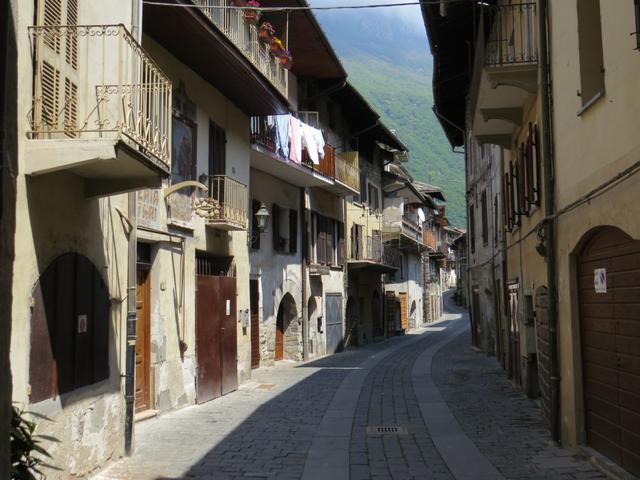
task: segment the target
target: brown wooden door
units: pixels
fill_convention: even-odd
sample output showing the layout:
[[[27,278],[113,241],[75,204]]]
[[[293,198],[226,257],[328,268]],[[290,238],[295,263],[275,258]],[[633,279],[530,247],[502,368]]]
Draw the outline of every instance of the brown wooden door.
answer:
[[[400,311],[401,329],[407,332],[408,328],[408,302],[407,293],[403,292],[399,293],[400,301]]]
[[[150,399],[150,287],[150,279],[149,270],[139,268],[137,272],[137,300],[136,305],[137,311],[136,332],[135,379],[135,413],[147,410],[151,408]]]
[[[258,280],[250,280],[250,314],[251,326],[250,324],[251,332],[251,368],[254,369],[259,367],[260,363],[260,345],[259,322],[259,287]]]
[[[281,304],[277,315],[276,330],[275,349],[274,360],[277,361],[284,359],[284,309]]]
[[[596,234],[586,245],[579,258],[579,291],[585,414],[588,441],[590,445],[635,475],[640,475],[640,241],[635,241],[618,229],[606,228]],[[597,277],[604,281],[596,282]]]

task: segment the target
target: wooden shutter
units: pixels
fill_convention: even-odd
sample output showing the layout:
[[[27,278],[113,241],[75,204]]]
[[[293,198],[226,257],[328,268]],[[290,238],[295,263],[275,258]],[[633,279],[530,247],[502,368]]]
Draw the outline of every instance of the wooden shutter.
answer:
[[[280,242],[280,209],[278,205],[274,203],[272,207],[272,225],[273,229],[272,233],[273,239],[273,247],[274,251],[281,251]]]
[[[327,259],[326,252],[326,227],[325,225],[326,221],[325,217],[321,215],[317,215],[317,260],[319,264],[326,264]]]
[[[39,80],[35,86],[39,100],[36,104],[36,117],[41,129],[64,133],[69,136],[77,136],[79,106],[78,102],[79,68],[78,62],[79,52],[77,32],[72,28],[56,30],[56,26],[75,27],[78,23],[78,0],[40,0],[38,11],[38,26],[47,27],[36,39],[36,54],[40,68],[38,75]]]
[[[533,133],[534,139],[533,141],[535,149],[535,178],[534,182],[535,194],[535,204],[540,207],[541,201],[541,195],[542,191],[541,184],[542,167],[541,162],[541,158],[539,136],[539,130],[536,124],[533,129]]]
[[[256,215],[259,210],[261,205],[260,201],[253,199],[252,202],[252,214],[251,218],[252,224],[251,249],[258,250],[260,249],[260,237],[261,237],[258,224],[258,220]]]
[[[290,209],[289,212],[289,253],[297,253],[297,240],[298,220],[298,216],[297,218],[298,213],[296,210]]]
[[[209,130],[209,175],[225,175],[226,171],[226,135],[225,130],[216,125],[214,122],[210,121]]]
[[[341,266],[344,265],[345,248],[344,235],[344,223],[339,221],[337,223],[337,236],[338,240],[337,255],[337,264]]]
[[[366,177],[365,173],[361,170],[360,171],[360,194],[359,199],[361,203],[366,203],[367,201],[367,186]]]

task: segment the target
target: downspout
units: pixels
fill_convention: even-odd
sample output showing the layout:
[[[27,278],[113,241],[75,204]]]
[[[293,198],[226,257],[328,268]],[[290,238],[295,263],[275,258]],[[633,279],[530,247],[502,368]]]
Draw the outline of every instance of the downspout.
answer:
[[[552,437],[556,441],[560,441],[560,388],[558,340],[557,287],[556,283],[557,273],[555,226],[555,219],[553,215],[555,211],[555,197],[554,164],[552,144],[552,131],[551,92],[548,41],[548,0],[540,0],[538,17],[540,37],[541,93],[541,103],[544,177],[546,226],[547,268],[548,297],[549,301],[548,311],[550,354],[551,417],[550,421]]]
[[[133,446],[134,413],[135,391],[135,366],[136,332],[137,308],[136,310],[137,282],[136,260],[137,256],[137,226],[136,193],[131,191],[128,195],[128,218],[130,222],[130,230],[128,238],[128,269],[127,292],[127,324],[126,329],[127,335],[125,369],[125,455],[131,455]],[[140,44],[142,37],[142,0],[132,0],[132,35]]]
[[[307,231],[308,227],[306,205],[306,189],[301,186],[300,191],[301,244],[301,287],[302,293],[301,297],[302,325],[302,332],[303,360],[308,360],[309,324],[308,326],[307,295],[307,269],[308,249],[307,244],[308,240]]]

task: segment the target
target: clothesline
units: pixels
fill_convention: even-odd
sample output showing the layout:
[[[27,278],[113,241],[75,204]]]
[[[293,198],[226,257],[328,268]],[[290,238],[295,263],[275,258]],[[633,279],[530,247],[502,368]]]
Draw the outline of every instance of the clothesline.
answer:
[[[324,157],[325,140],[322,131],[305,123],[289,113],[285,115],[277,115],[267,116],[267,126],[274,129],[275,135],[275,145],[276,153],[298,164],[302,162],[302,149],[304,148],[313,164],[318,165]]]

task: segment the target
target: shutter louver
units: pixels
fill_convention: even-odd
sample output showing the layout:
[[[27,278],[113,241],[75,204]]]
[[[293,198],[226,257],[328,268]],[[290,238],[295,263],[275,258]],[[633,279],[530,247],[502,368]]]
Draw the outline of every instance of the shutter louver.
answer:
[[[60,72],[47,62],[42,63],[41,80],[41,86],[40,84],[42,99],[41,112],[42,116],[41,121],[46,128],[55,129],[58,123],[59,101]]]

